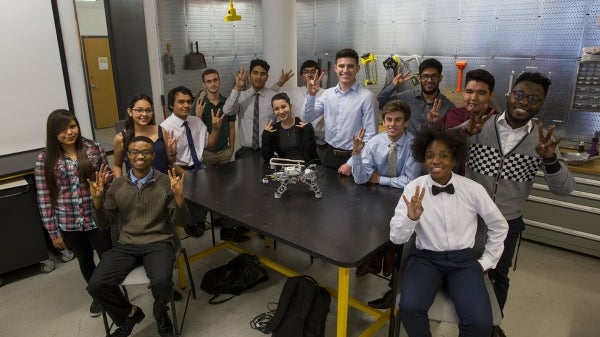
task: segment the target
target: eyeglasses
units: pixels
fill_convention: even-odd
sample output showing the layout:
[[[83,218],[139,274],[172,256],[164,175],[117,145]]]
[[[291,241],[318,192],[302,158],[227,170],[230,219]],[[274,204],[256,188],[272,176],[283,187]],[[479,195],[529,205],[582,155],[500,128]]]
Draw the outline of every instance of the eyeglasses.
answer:
[[[316,75],[318,71],[318,70],[314,69],[316,70],[304,70],[300,73],[303,75]]]
[[[422,74],[420,75],[419,76],[420,80],[424,80],[425,81],[429,80],[436,81],[440,79],[441,77],[441,75],[437,74]]]
[[[135,113],[142,114],[140,113],[144,112],[148,114],[151,114],[153,112],[152,108],[145,108],[147,109],[139,108],[135,108],[130,110],[137,112]]]
[[[511,92],[516,100],[520,101],[524,99],[527,99],[528,103],[533,104],[537,104],[543,101],[543,99],[542,99],[537,96],[533,95],[529,95],[522,91],[512,91]]]
[[[129,150],[128,153],[129,155],[134,156],[134,157],[140,155],[138,154],[142,154],[144,156],[149,156],[153,154],[154,152],[155,151],[147,150],[141,150],[143,151],[135,150]]]

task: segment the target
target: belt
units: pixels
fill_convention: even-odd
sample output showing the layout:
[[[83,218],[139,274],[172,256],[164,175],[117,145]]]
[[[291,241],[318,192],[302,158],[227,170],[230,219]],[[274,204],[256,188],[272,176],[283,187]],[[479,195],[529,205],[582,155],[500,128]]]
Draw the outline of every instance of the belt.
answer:
[[[189,171],[191,170],[195,170],[195,167],[192,165],[186,166],[180,165],[178,166],[185,170]],[[201,162],[200,169],[201,169],[205,167]]]
[[[332,152],[334,156],[340,157],[344,157],[351,156],[352,154],[352,150],[347,150],[339,149],[335,148],[328,144],[327,145]]]

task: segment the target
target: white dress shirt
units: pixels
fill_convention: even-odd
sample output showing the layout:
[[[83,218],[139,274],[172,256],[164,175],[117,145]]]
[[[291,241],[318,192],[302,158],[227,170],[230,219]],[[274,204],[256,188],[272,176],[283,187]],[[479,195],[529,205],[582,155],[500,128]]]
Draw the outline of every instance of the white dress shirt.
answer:
[[[169,132],[173,132],[173,135],[178,138],[177,145],[177,152],[175,165],[186,166],[193,166],[194,164],[188,143],[186,132],[183,124],[186,120],[181,119],[174,114],[172,114],[159,125]],[[208,135],[207,128],[201,119],[195,116],[188,116],[187,121],[191,131],[196,153],[199,159],[202,160],[202,154],[208,140]]]
[[[425,175],[415,179],[405,187],[403,194],[410,201],[416,190],[417,186],[426,188],[424,197],[422,201],[423,212],[418,220],[414,221],[408,218],[406,202],[401,197],[390,222],[390,240],[396,244],[402,244],[408,241],[413,233],[416,232],[416,248],[440,252],[460,250],[473,247],[475,242],[475,235],[477,228],[477,215],[482,217],[488,227],[488,237],[483,254],[478,261],[484,271],[495,267],[502,253],[504,246],[504,240],[508,231],[507,221],[481,185],[469,179],[454,173],[449,182],[453,184],[455,190],[454,194],[443,192],[434,196],[431,191],[432,185],[441,186],[432,180],[431,175]]]
[[[530,119],[527,124],[520,128],[514,129],[510,126],[506,120],[506,111],[499,116],[498,117],[497,122],[499,136],[503,154],[506,154],[516,147],[519,141],[525,137],[533,128],[533,124]]]

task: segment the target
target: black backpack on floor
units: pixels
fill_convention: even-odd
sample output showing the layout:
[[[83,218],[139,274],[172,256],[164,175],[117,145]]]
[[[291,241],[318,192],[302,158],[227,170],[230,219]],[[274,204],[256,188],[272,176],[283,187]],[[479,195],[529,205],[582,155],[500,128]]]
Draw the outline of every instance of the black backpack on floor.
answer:
[[[261,266],[257,257],[246,253],[242,253],[237,256],[224,265],[212,269],[206,272],[201,283],[201,289],[213,295],[209,300],[209,304],[219,304],[227,301],[240,294],[241,292],[250,288],[261,282],[268,280],[268,276],[267,271]],[[216,301],[220,294],[232,294],[232,296],[222,300]]]
[[[320,337],[324,336],[327,316],[330,310],[331,295],[326,289],[322,287],[310,276],[304,275],[303,276],[289,277],[286,281],[279,299],[278,305],[275,313],[273,317],[267,324],[264,333],[272,333],[272,337]]]

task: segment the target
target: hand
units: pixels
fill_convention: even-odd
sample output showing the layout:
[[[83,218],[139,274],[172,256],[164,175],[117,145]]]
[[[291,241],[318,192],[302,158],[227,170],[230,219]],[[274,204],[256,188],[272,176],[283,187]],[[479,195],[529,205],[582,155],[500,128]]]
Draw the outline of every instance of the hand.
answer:
[[[425,194],[425,187],[421,188],[417,184],[416,191],[415,195],[411,197],[410,202],[405,195],[402,196],[405,203],[407,207],[407,214],[408,218],[414,221],[418,221],[424,210],[422,206],[422,201]]]
[[[273,124],[272,120],[267,120],[264,130],[269,132],[273,133],[277,131],[273,126]]]
[[[169,133],[169,136],[167,146],[168,154],[176,154],[177,152],[177,147],[178,137],[175,137],[174,132],[172,129]]]
[[[338,174],[344,175],[347,176],[351,176],[352,174],[352,169],[350,165],[346,163],[343,163],[338,169]]]
[[[552,158],[555,154],[556,147],[563,139],[563,137],[559,137],[555,140],[552,136],[556,128],[557,127],[553,124],[550,125],[545,136],[542,122],[538,122],[539,141],[535,149],[538,154],[543,158],[547,159]]]
[[[442,102],[442,100],[437,98],[435,98],[432,106],[431,109],[427,108],[427,122],[430,123],[435,123],[439,122],[440,114],[440,110]]]
[[[293,71],[291,68],[286,74],[282,68],[280,79],[279,77],[279,79],[277,83],[278,86],[281,87],[292,77],[294,76]]]
[[[371,175],[368,181],[369,183],[378,184],[380,183],[380,179],[381,175],[376,171],[374,171]]]
[[[239,91],[243,90],[244,87],[245,89],[246,83],[246,79],[248,75],[248,73],[244,68],[240,68],[239,72],[234,72],[235,82],[235,89]]]
[[[167,171],[169,177],[171,190],[174,195],[177,196],[182,196],[183,194],[183,189],[184,173],[179,176],[178,176],[175,168],[171,168],[173,169]]]
[[[62,236],[52,239],[53,248],[54,247],[59,250],[63,250],[68,249],[62,237]]]
[[[392,84],[396,87],[406,82],[412,78],[412,76],[410,76],[411,72],[410,70],[403,74],[402,75],[401,70],[402,69],[398,68],[398,74],[396,75],[392,81]]]
[[[294,126],[302,128],[308,124],[310,123],[306,123],[302,121],[298,121],[300,122]]]
[[[104,190],[105,179],[111,176],[106,165],[102,164],[99,171],[95,172],[95,182],[90,180],[89,177],[87,180],[90,187],[90,193],[93,198],[100,198],[103,196]]]
[[[202,118],[203,112],[206,104],[203,99],[202,100],[200,96],[197,101],[195,115],[200,118]]]
[[[105,186],[106,184],[111,182],[113,178],[113,173],[109,170],[109,166],[107,165],[101,164],[100,170],[100,174],[102,175]]]
[[[483,125],[497,112],[492,108],[488,113],[487,110],[479,111],[471,111],[469,119],[465,127],[467,134],[471,136],[475,135],[481,132]]]
[[[317,76],[311,80],[310,79],[307,83],[307,91],[310,96],[315,96],[318,92],[320,88],[320,83],[325,73],[324,72],[320,72],[318,71],[319,76]]]
[[[365,143],[363,139],[365,134],[366,130],[365,128],[361,128],[358,134],[353,136],[353,150],[352,155],[357,156],[355,155],[360,155],[361,152],[364,147]]]
[[[220,110],[219,108],[215,114],[214,109],[211,109],[212,126],[213,130],[217,130],[220,129],[221,125],[224,115],[225,114],[221,112],[221,108]]]

